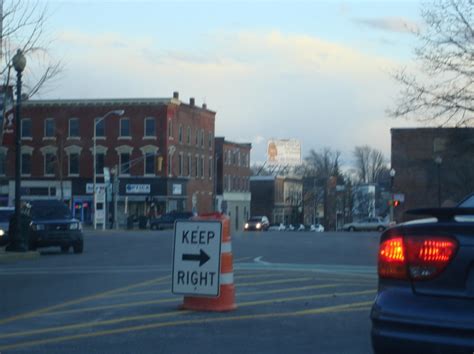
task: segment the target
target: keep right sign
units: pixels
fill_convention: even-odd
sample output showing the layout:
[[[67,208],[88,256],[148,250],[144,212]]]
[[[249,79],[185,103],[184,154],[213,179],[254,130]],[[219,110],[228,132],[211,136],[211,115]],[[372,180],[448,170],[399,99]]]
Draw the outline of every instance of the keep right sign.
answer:
[[[221,221],[186,221],[176,221],[175,228],[174,243],[172,285],[172,290],[173,294],[188,295],[219,296],[220,282],[221,237],[222,229]]]

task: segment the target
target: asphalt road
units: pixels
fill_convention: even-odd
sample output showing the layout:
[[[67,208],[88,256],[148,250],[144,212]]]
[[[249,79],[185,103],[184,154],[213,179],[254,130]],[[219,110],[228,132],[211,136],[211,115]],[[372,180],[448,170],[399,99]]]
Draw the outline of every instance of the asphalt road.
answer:
[[[233,235],[233,246],[237,310],[224,313],[205,313],[178,310],[183,298],[170,293],[173,232],[86,232],[84,254],[63,254],[53,248],[43,250],[39,258],[0,265],[0,353],[220,353],[303,353],[364,354],[371,353],[369,312],[376,290],[376,257],[379,233],[334,233],[282,232],[246,233]]]

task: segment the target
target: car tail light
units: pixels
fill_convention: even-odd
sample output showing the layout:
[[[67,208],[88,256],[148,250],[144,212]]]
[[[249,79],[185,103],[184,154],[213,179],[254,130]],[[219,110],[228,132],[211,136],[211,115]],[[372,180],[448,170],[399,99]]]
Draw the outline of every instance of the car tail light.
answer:
[[[381,278],[424,280],[430,279],[440,274],[454,257],[458,246],[456,241],[450,237],[427,236],[396,236],[385,240],[380,245],[379,252],[378,273]]]

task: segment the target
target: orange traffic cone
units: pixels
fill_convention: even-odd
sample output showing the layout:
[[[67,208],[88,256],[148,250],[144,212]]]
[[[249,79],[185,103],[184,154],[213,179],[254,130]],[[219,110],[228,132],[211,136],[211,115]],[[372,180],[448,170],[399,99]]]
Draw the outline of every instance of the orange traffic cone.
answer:
[[[185,296],[181,308],[183,309],[199,311],[213,311],[217,312],[230,311],[237,308],[235,301],[235,290],[233,272],[233,261],[230,230],[230,220],[226,215],[218,213],[212,213],[210,214],[206,214],[193,218],[193,220],[220,220],[222,225],[221,263],[220,286],[220,293],[218,297],[207,297]]]

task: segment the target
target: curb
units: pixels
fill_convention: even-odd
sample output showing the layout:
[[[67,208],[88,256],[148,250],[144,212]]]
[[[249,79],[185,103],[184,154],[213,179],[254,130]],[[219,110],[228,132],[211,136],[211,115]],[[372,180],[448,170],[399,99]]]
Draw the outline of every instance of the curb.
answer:
[[[25,260],[34,259],[40,256],[40,254],[38,251],[16,252],[5,252],[5,248],[1,246],[0,251],[0,264],[10,263],[13,262],[21,260]]]

